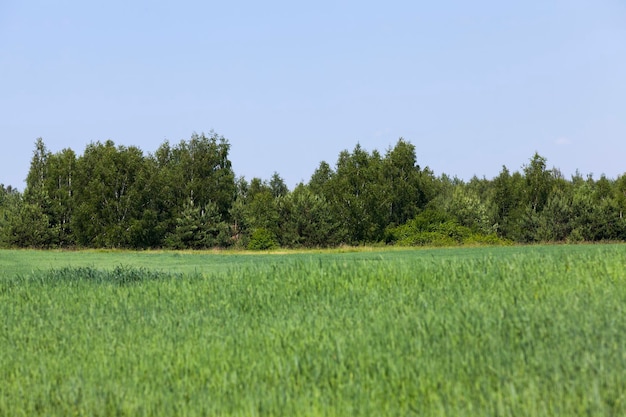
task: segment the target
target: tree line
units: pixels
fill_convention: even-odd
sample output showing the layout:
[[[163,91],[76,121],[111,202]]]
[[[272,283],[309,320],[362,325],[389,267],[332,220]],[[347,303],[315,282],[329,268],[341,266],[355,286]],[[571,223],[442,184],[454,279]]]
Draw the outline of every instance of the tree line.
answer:
[[[520,171],[510,172],[505,165],[494,179],[474,178],[468,181],[435,174],[428,168],[418,165],[415,146],[401,138],[383,154],[376,150],[369,152],[359,145],[340,153],[334,166],[322,161],[307,183],[300,183],[291,191],[277,172],[269,179],[236,177],[229,158],[230,144],[224,137],[210,131],[173,145],[166,141],[153,153],[145,155],[138,147],[116,146],[113,141],[90,143],[81,156],[69,148],[52,154],[41,139],[37,139],[23,193],[10,186],[0,186],[0,247],[64,248],[163,248],[186,249],[227,248],[269,249],[280,247],[324,247],[369,244],[424,245],[487,244],[549,242],[626,241],[626,174],[615,179],[584,177],[579,172],[567,180],[557,168],[548,169],[545,157],[535,153]]]

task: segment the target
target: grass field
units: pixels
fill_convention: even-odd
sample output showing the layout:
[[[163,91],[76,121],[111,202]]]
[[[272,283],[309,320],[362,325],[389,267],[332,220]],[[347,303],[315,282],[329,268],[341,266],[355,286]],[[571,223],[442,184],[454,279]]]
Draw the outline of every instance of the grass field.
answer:
[[[626,245],[555,246],[264,254],[225,253],[0,251],[0,416],[17,416],[581,416],[626,416]]]

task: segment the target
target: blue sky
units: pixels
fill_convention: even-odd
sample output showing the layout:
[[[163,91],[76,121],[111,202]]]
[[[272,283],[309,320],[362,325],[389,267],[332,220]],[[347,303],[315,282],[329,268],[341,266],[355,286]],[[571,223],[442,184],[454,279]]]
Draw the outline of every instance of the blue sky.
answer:
[[[494,178],[505,164],[511,171],[520,169],[537,151],[568,177],[576,171],[615,178],[626,171],[626,3],[621,0],[529,0],[522,2],[445,0],[436,2],[412,1],[235,1],[223,2],[180,0],[176,2],[110,0],[106,2],[5,0],[0,3],[0,181],[23,189],[36,137],[41,137],[52,152],[69,147],[81,155],[88,142],[111,139],[118,145],[138,145],[146,154],[155,151],[166,139],[174,144],[196,133],[214,131],[230,140],[233,168],[238,176],[269,178],[276,170],[290,187],[309,178],[322,159],[333,165],[340,151],[360,144],[366,149],[384,151],[403,137],[416,146],[419,165],[466,180],[474,176]]]

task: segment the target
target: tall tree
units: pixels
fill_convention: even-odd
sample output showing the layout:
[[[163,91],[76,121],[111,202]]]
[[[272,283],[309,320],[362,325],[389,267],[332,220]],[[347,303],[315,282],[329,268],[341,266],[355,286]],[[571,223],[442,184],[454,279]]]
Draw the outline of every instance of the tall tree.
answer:
[[[620,176],[616,179],[614,188],[615,198],[619,212],[619,219],[626,221],[625,215],[626,207],[626,174]]]
[[[58,153],[50,155],[48,162],[48,177],[46,181],[46,187],[49,198],[49,213],[50,223],[56,243],[61,246],[66,246],[74,244],[74,237],[71,226],[74,208],[74,186],[76,166],[76,154],[70,149],[65,149]]]
[[[256,230],[265,230],[270,235],[277,239],[280,234],[280,227],[281,219],[277,200],[281,196],[275,197],[271,186],[265,182],[258,178],[253,178],[250,184],[250,188],[247,198],[245,211],[246,223],[250,229],[251,235]]]
[[[162,209],[170,212],[169,221],[165,228],[169,235],[181,233],[174,229],[182,227],[181,219],[188,218],[190,211],[199,211],[196,221],[205,221],[198,219],[210,216],[211,222],[228,223],[231,219],[231,210],[237,194],[237,189],[231,163],[228,157],[230,146],[227,140],[213,132],[209,136],[193,134],[189,141],[182,141],[172,148],[167,142],[162,145],[154,156],[161,176],[161,194],[160,205]],[[191,241],[196,241],[200,238],[196,235]],[[216,210],[218,218],[214,217]],[[197,229],[198,234],[202,229]]]
[[[269,185],[272,194],[275,198],[282,197],[286,196],[288,194],[289,190],[287,186],[284,181],[277,172],[274,172],[270,180]]]
[[[143,192],[145,185],[143,174],[145,160],[142,151],[136,147],[115,146],[114,141],[108,140],[103,144],[99,142],[88,145],[83,155],[77,160],[76,203],[76,212],[73,218],[74,222],[73,228],[79,243],[85,246],[108,247],[131,247],[136,240],[134,234],[140,231],[132,227],[143,214]]]
[[[4,184],[0,184],[0,247],[6,247],[18,245],[15,241],[14,227],[15,222],[19,220],[18,217],[23,201],[22,194],[16,189],[9,185],[5,188]]]
[[[312,192],[309,186],[300,183],[293,191],[279,201],[281,213],[289,213],[281,215],[282,223],[281,244],[285,246],[308,247],[336,246],[339,242],[336,233],[337,225],[334,221],[331,209],[325,197]]]
[[[387,211],[389,196],[382,187],[382,158],[376,151],[371,155],[357,143],[352,152],[345,150],[340,153],[336,166],[335,172],[325,187],[325,196],[329,201],[341,227],[344,243],[357,244],[381,240],[383,236],[384,226],[381,221]]]
[[[526,198],[533,212],[538,212],[542,210],[547,201],[552,188],[552,183],[553,177],[551,171],[548,170],[546,166],[546,158],[541,156],[536,152],[531,159],[529,164],[524,167],[524,173],[527,185]]]
[[[523,196],[525,188],[525,181],[519,172],[511,174],[507,167],[503,166],[501,171],[497,177],[492,180],[490,196],[492,211],[492,221],[499,236],[518,241],[521,239],[521,218],[523,210]]]
[[[51,228],[51,199],[46,184],[49,178],[49,161],[51,154],[41,138],[37,138],[26,182],[26,188],[24,192],[24,202],[21,206],[19,212],[12,225],[13,243],[18,246],[31,247],[48,247],[54,244],[54,234]]]
[[[415,146],[400,138],[394,148],[388,150],[385,156],[383,166],[383,183],[388,189],[387,193],[388,215],[386,223],[400,225],[413,218],[420,209],[424,208],[429,198],[426,188],[423,183],[424,177],[417,162]]]
[[[545,206],[538,218],[539,223],[535,240],[556,242],[557,241],[565,241],[570,235],[572,231],[572,225],[571,221],[573,213],[572,206],[572,196],[570,191],[566,188],[556,188],[549,196]]]
[[[322,161],[312,175],[309,181],[308,185],[311,191],[315,194],[322,195],[327,192],[327,186],[330,180],[331,180],[335,173],[327,162]]]
[[[171,167],[179,181],[177,185],[184,190],[185,200],[192,201],[195,205],[203,207],[211,201],[216,204],[222,218],[227,219],[234,199],[236,190],[235,183],[235,178],[231,163],[228,157],[230,146],[226,139],[212,132],[210,136],[194,134],[188,142],[183,141],[172,150]]]

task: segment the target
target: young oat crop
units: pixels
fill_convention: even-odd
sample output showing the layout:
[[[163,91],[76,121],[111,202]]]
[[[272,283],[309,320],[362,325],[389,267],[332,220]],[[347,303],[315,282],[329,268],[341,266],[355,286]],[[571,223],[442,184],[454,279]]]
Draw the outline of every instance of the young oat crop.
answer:
[[[0,265],[9,265],[0,279],[0,415],[15,416],[209,416],[531,416],[626,415],[626,247],[619,245],[493,248],[271,255],[172,254],[0,252]],[[38,259],[35,268],[19,260]]]

